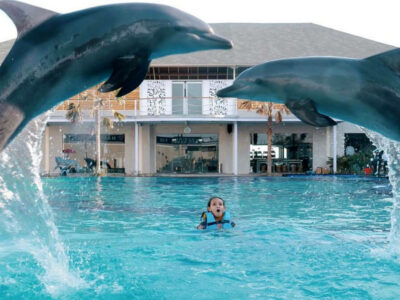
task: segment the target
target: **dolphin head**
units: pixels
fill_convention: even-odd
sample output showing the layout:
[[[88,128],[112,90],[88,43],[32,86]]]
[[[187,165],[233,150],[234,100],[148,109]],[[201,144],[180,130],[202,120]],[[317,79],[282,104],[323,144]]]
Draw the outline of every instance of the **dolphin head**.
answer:
[[[167,55],[188,53],[196,51],[219,49],[230,49],[234,46],[231,41],[216,34],[214,32],[210,25],[191,15],[177,9],[167,6],[160,6],[160,9],[167,20],[166,26],[163,26],[155,35],[158,41],[153,50],[152,58],[162,57]]]
[[[292,60],[288,59],[288,60],[273,61],[258,65],[250,68],[241,73],[235,80],[232,85],[218,91],[217,94],[218,97],[226,97],[239,98],[260,101],[265,101],[282,102],[287,95],[288,86],[291,86],[294,82],[296,75],[296,68]]]

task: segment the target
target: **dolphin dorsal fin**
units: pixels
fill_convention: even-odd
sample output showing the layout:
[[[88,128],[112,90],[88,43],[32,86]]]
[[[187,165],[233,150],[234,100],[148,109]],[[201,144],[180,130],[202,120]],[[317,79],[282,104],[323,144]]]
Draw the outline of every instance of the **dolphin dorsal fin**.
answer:
[[[0,0],[0,9],[4,11],[12,20],[16,26],[18,33],[18,38],[26,32],[47,20],[52,17],[58,14],[58,13],[24,3],[18,1],[6,0]]]
[[[398,75],[400,75],[400,48],[396,48],[396,49],[391,50],[375,55],[365,58],[365,60],[370,61],[377,63],[383,64],[384,65],[390,69]]]

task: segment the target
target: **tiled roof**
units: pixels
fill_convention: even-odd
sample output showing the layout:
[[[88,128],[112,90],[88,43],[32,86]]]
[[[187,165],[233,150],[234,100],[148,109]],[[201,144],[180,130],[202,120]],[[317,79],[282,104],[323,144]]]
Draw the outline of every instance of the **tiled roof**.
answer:
[[[255,65],[267,61],[284,58],[310,56],[337,56],[355,58],[362,58],[385,51],[395,48],[394,47],[342,32],[321,26],[309,23],[262,24],[258,23],[251,24],[247,23],[222,23],[220,24],[211,24],[217,34],[233,40],[234,48],[229,51],[225,51],[217,50],[170,56],[153,61],[152,65],[163,66],[213,65],[244,66]]]
[[[362,58],[395,48],[394,47],[314,24],[308,23],[285,23],[279,24],[257,23],[218,23],[211,25],[218,34],[234,41],[234,49],[227,51],[215,50],[180,55],[175,55],[154,60],[151,65],[162,66],[246,66],[255,65],[267,61],[283,58],[309,56],[338,56],[356,58]],[[5,58],[13,43],[13,40],[0,43],[0,63]]]

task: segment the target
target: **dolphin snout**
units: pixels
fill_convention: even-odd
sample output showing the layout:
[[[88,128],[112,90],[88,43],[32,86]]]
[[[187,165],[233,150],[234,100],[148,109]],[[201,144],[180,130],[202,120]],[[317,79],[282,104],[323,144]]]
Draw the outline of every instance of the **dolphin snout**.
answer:
[[[233,97],[237,96],[234,94],[236,93],[238,89],[235,85],[232,85],[220,90],[216,93],[217,97]]]
[[[207,33],[203,35],[204,38],[216,44],[218,49],[232,49],[233,45],[232,41],[212,33]]]

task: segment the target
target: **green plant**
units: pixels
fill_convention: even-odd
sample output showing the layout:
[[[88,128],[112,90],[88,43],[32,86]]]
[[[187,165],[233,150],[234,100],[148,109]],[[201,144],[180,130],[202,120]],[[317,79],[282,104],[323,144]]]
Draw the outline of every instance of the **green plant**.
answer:
[[[342,156],[337,158],[337,165],[338,173],[345,174],[363,174],[363,170],[366,165],[370,163],[372,157],[372,153],[359,152],[353,155],[348,155]]]

